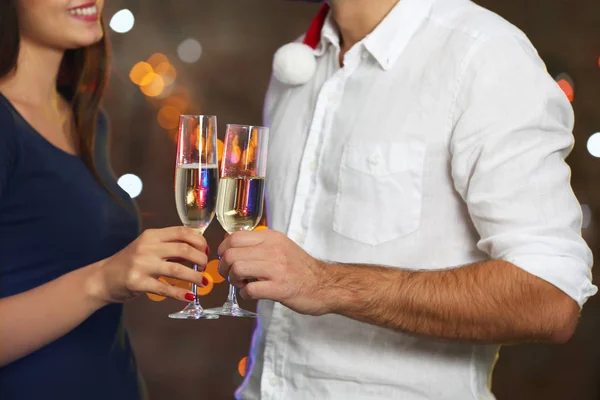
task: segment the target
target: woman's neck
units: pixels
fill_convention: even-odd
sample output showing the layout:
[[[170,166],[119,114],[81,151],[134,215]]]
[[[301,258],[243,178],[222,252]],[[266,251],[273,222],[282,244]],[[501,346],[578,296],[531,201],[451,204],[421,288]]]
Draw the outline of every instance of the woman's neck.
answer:
[[[25,38],[21,38],[20,48],[17,65],[16,69],[7,76],[0,80],[0,91],[12,100],[33,106],[39,106],[53,104],[57,99],[57,90],[56,85],[58,74],[65,51],[42,46]]]

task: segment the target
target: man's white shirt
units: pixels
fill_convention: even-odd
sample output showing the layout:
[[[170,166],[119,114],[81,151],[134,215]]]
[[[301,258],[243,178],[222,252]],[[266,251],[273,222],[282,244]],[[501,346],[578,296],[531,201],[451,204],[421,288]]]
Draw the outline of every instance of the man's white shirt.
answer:
[[[572,148],[573,112],[567,98],[547,72],[534,47],[522,32],[498,16],[466,0],[401,0],[372,33],[345,54],[343,68],[339,64],[339,38],[329,15],[317,51],[317,72],[309,83],[294,88],[272,80],[265,102],[265,122],[271,129],[266,180],[269,228],[283,232],[313,256],[328,261],[384,265],[406,269],[435,270],[458,267],[487,259],[506,260],[561,289],[581,305],[598,290],[591,282],[592,254],[581,237],[581,209],[570,187],[570,170],[564,160]],[[441,400],[493,399],[488,381],[500,346],[444,341],[396,332],[335,315],[314,317],[297,314],[278,303],[259,301],[260,319],[252,342],[252,366],[236,396],[241,399],[286,400],[310,399]]]

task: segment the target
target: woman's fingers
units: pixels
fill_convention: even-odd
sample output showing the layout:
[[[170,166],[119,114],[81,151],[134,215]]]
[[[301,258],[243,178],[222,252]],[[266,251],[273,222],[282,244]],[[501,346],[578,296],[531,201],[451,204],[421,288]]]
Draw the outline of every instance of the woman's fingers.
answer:
[[[194,301],[194,294],[185,289],[169,285],[162,282],[157,279],[153,279],[149,278],[144,283],[144,287],[141,291],[148,293],[152,293],[164,297],[168,297],[185,302]]]
[[[165,243],[157,244],[155,250],[158,256],[163,259],[167,259],[171,260],[176,259],[183,259],[192,263],[198,265],[199,269],[204,269],[208,261],[208,256],[202,251],[186,243],[181,242],[179,243]]]
[[[209,253],[208,245],[203,235],[199,232],[187,227],[182,226],[178,227],[173,227],[156,230],[153,234],[162,242],[183,242],[207,254]]]
[[[209,282],[202,272],[197,272],[192,269],[180,264],[166,261],[160,265],[155,273],[157,275],[161,276],[165,276],[176,279],[197,284],[199,286],[207,286]]]

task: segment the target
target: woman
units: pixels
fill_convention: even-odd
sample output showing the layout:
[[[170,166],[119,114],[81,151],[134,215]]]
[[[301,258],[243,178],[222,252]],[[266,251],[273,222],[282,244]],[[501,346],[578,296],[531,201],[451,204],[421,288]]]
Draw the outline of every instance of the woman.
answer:
[[[116,184],[107,157],[107,121],[98,111],[108,72],[107,44],[100,18],[104,0],[83,4],[85,0],[1,0],[0,5],[0,399],[137,399],[141,397],[134,358],[127,337],[120,327],[122,303],[143,292],[151,292],[184,301],[193,299],[193,294],[183,289],[162,284],[156,277],[167,276],[199,284],[208,283],[202,275],[171,260],[186,260],[203,266],[207,263],[207,246],[203,237],[183,227],[147,231],[138,237],[138,220],[132,203]]]

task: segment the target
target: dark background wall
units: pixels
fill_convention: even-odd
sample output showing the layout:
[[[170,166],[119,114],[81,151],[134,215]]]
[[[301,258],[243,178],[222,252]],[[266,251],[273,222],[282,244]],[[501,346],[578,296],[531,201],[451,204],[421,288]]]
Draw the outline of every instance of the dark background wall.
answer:
[[[260,124],[263,97],[269,77],[272,55],[279,46],[300,36],[317,10],[316,5],[276,0],[171,0],[111,0],[106,3],[105,18],[107,22],[119,9],[128,8],[136,18],[134,28],[123,35],[109,30],[114,52],[112,81],[105,103],[113,128],[112,151],[114,169],[118,176],[131,172],[142,179],[145,188],[137,200],[143,216],[144,229],[179,225],[173,195],[173,174],[175,147],[172,128],[175,112],[218,114],[220,136],[226,123]],[[524,30],[538,49],[553,77],[565,72],[572,79],[575,95],[573,103],[576,113],[576,144],[570,159],[573,187],[581,202],[587,205],[584,235],[595,253],[598,249],[598,219],[600,196],[595,177],[600,168],[600,160],[589,155],[586,145],[589,135],[600,131],[600,2],[596,0],[483,0],[479,3],[495,11]],[[126,320],[152,399],[230,399],[235,388],[242,381],[237,365],[247,352],[253,326],[253,320],[222,318],[216,321],[172,321],[165,316],[183,306],[172,300],[155,302],[144,296],[126,307]],[[524,345],[504,347],[494,375],[493,389],[500,400],[553,399],[596,400],[600,398],[600,297],[587,302],[576,336],[564,346]],[[129,79],[132,66],[158,52],[164,54],[177,72],[176,80],[158,98],[148,97]],[[202,43],[202,55],[198,62],[189,64],[180,61],[177,46],[189,37]],[[201,299],[204,306],[219,306],[226,295],[226,285],[222,283]],[[206,233],[212,248],[216,249],[224,234],[215,220]],[[254,304],[246,302],[244,306],[253,309]]]

